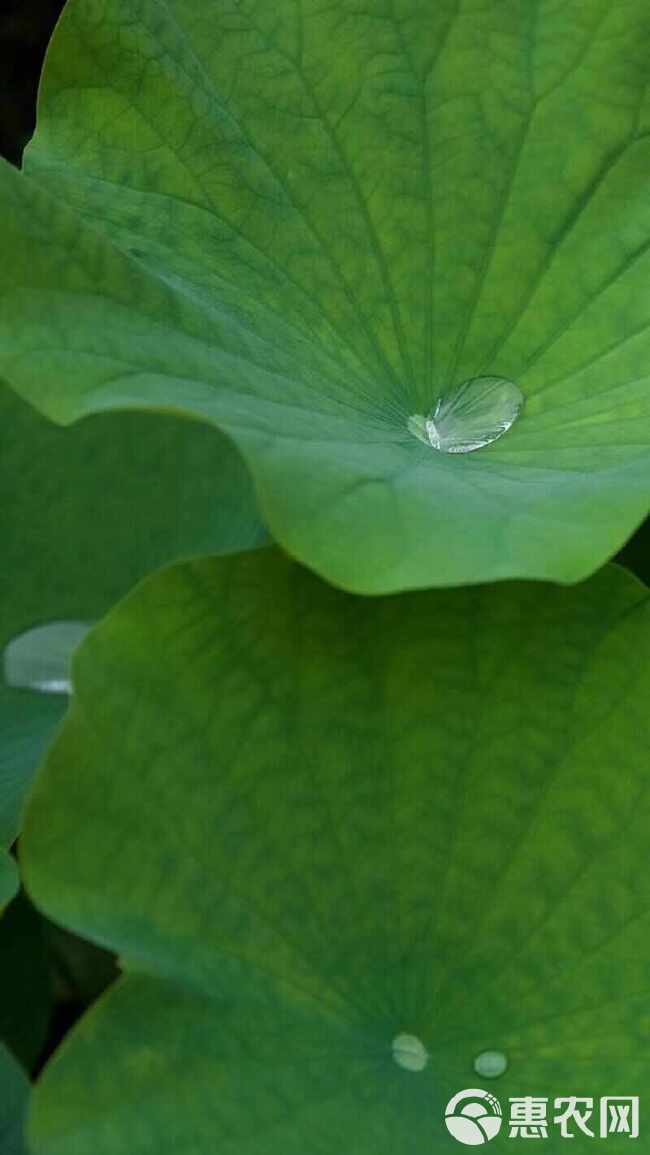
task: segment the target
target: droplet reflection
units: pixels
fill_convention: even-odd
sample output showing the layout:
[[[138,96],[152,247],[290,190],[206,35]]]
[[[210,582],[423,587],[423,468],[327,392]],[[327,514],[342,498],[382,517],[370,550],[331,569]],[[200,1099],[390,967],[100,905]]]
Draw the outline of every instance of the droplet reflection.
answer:
[[[428,1052],[419,1038],[409,1034],[398,1034],[392,1042],[392,1052],[394,1060],[401,1068],[414,1072],[420,1072],[426,1067],[429,1057]]]
[[[521,413],[525,398],[513,382],[501,377],[488,376],[469,379],[441,396],[429,416],[415,414],[408,419],[408,429],[417,438],[440,452],[449,453],[469,453],[486,446],[501,436],[511,428]]]

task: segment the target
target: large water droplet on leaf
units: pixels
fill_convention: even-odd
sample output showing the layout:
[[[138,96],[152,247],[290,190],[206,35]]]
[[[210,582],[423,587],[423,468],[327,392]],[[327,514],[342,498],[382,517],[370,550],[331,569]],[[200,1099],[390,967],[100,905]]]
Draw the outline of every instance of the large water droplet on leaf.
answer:
[[[488,1050],[483,1052],[476,1057],[473,1064],[475,1072],[484,1078],[497,1078],[504,1074],[508,1066],[508,1058],[503,1052],[492,1050]]]
[[[76,621],[57,621],[31,629],[11,640],[4,650],[4,676],[6,684],[16,688],[29,689],[51,694],[72,694],[70,667],[73,652],[91,628],[88,624]]]
[[[408,419],[408,430],[421,440],[440,452],[451,453],[463,453],[472,452],[491,443],[512,427],[523,408],[524,400],[522,393],[514,383],[502,377],[487,376],[469,379],[440,396],[430,416],[414,415]]]
[[[401,1068],[414,1072],[420,1072],[426,1067],[429,1056],[425,1047],[418,1037],[408,1034],[400,1034],[393,1039],[392,1050],[394,1060]]]

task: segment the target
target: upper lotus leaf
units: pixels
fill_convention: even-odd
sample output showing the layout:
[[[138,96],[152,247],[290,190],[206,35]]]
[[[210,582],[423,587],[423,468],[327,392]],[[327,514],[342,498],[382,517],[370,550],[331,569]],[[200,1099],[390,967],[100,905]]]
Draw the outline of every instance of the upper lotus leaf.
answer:
[[[444,1124],[445,1104],[462,1088],[491,1087],[507,1112],[510,1096],[548,1096],[565,1096],[650,1095],[650,876],[647,870],[650,608],[646,589],[614,566],[578,588],[516,583],[373,598],[353,598],[320,581],[273,550],[175,567],[148,580],[106,617],[76,652],[74,704],[34,786],[21,845],[24,880],[34,899],[54,921],[117,951],[126,974],[72,1033],[39,1082],[30,1130],[33,1155],[417,1155],[459,1150]],[[502,1054],[508,1067],[498,1080],[485,1078],[486,1051]],[[576,1155],[589,1155],[594,1141],[579,1132],[571,1145]],[[555,1127],[544,1150],[561,1155],[566,1145]],[[630,1137],[614,1134],[607,1151],[623,1155]],[[494,1151],[510,1150],[506,1123]]]
[[[248,461],[270,530],[292,554],[345,589],[375,592],[521,576],[572,582],[589,574],[619,547],[647,511],[650,467],[650,7],[646,0],[498,0],[407,0],[318,3],[308,0],[69,0],[47,58],[35,139],[25,155],[24,173],[1,169],[0,372],[56,421],[67,422],[94,410],[129,407],[173,409],[216,424],[231,435]],[[509,432],[477,452],[445,453],[412,434],[442,399],[476,376],[502,377],[522,392],[524,408]],[[447,443],[462,444],[469,413]]]

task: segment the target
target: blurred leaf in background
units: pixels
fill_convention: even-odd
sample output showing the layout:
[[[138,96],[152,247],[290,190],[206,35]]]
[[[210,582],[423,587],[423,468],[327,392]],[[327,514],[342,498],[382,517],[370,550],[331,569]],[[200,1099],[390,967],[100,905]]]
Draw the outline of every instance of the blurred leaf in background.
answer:
[[[50,735],[66,710],[68,695],[61,691],[65,678],[58,679],[58,693],[46,693],[36,688],[41,669],[37,660],[32,686],[26,672],[21,685],[8,675],[8,645],[19,640],[25,631],[55,623],[93,622],[149,571],[180,557],[253,548],[268,540],[257,513],[251,482],[239,455],[225,437],[203,425],[163,414],[109,414],[61,430],[0,384],[0,494],[3,564],[0,574],[0,653],[4,664],[0,680],[0,846],[9,847],[19,830],[22,799]]]
[[[23,1070],[5,1046],[0,1041],[0,1155],[26,1155],[26,1146],[23,1136],[23,1126],[28,1102],[29,1086],[27,1078]]]

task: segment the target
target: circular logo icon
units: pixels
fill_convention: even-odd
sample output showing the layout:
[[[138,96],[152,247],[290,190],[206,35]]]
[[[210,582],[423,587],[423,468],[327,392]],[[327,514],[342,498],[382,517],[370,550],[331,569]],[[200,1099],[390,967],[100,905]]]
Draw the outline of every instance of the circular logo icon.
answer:
[[[493,1094],[481,1089],[469,1089],[458,1092],[448,1103],[445,1114],[446,1125],[451,1135],[460,1143],[470,1146],[477,1146],[488,1142],[497,1136],[502,1124],[502,1113],[500,1103]]]

